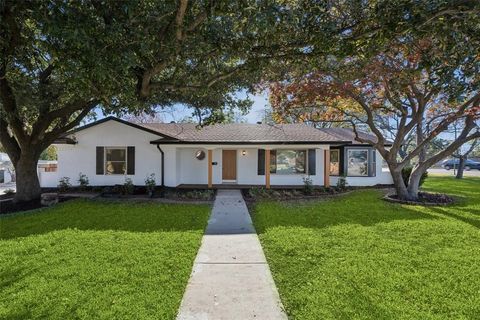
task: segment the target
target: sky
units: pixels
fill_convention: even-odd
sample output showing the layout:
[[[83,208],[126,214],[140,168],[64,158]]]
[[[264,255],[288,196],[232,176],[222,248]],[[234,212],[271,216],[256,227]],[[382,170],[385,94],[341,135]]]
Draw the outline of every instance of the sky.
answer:
[[[254,102],[249,112],[245,116],[241,116],[243,121],[249,123],[255,123],[262,120],[264,116],[264,111],[266,106],[270,107],[267,93],[262,93],[264,94],[249,95],[249,98]],[[193,110],[181,105],[175,105],[172,113],[171,111],[162,113],[163,118],[165,122],[169,122],[173,121],[177,122],[186,117],[191,116]],[[243,98],[248,94],[244,93],[236,94],[241,98]]]
[[[265,108],[270,106],[268,99],[268,92],[253,95],[251,94],[248,95],[253,102],[253,104],[250,110],[246,115],[241,117],[241,121],[249,123],[255,123],[262,120],[264,118]],[[162,122],[168,123],[173,121],[178,122],[187,117],[192,116],[192,109],[180,104],[177,104],[172,107],[167,108],[160,112],[159,111],[160,118],[164,121]],[[106,117],[99,108],[98,110],[95,111],[96,115],[96,120]],[[244,92],[241,92],[236,94],[240,98],[245,98],[248,94]],[[83,122],[86,123],[94,121],[93,119],[87,119]]]

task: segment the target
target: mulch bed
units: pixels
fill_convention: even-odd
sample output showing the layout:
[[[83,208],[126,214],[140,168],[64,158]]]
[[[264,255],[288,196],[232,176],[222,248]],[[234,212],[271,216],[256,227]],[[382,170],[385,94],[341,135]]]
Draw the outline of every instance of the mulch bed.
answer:
[[[419,192],[419,197],[418,201],[414,201],[402,200],[398,199],[397,195],[393,194],[386,195],[383,199],[389,202],[396,203],[412,205],[433,206],[443,206],[451,204],[456,200],[449,195],[436,193]]]
[[[313,200],[318,199],[322,199],[337,195],[348,193],[353,190],[348,188],[342,190],[332,187],[330,188],[314,189],[310,194],[306,194],[303,189],[271,189],[263,195],[253,196],[250,193],[249,189],[243,189],[242,192],[245,201],[249,202],[253,202],[257,200],[267,200],[290,201]]]
[[[37,209],[46,207],[41,205],[40,200],[40,199],[25,202],[15,203],[14,204],[13,199],[6,199],[8,200],[4,200],[0,201],[0,215],[4,214],[8,214],[17,212]],[[59,201],[59,202],[63,202],[77,198],[75,197],[70,197],[60,196]]]

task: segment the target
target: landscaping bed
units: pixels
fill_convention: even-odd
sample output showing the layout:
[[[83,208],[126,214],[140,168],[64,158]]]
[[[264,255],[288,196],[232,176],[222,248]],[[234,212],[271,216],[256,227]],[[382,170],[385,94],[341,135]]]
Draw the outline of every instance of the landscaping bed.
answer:
[[[437,193],[419,192],[418,195],[419,196],[418,201],[412,201],[399,199],[396,194],[385,195],[384,200],[395,203],[405,204],[412,205],[435,206],[443,206],[451,204],[454,202],[454,198],[446,194]]]
[[[15,203],[13,200],[13,196],[5,199],[0,200],[0,215],[7,214],[24,211],[37,209],[41,208],[45,208],[45,206],[42,206],[40,199],[25,202]],[[69,200],[76,199],[76,197],[65,196],[59,195],[59,202],[64,202]]]
[[[243,196],[246,201],[267,200],[292,200],[313,199],[317,199],[321,197],[329,196],[344,193],[350,191],[351,189],[347,187],[343,188],[333,187],[317,187],[310,189],[299,188],[297,189],[267,189],[263,187],[256,187],[258,188],[242,189]]]

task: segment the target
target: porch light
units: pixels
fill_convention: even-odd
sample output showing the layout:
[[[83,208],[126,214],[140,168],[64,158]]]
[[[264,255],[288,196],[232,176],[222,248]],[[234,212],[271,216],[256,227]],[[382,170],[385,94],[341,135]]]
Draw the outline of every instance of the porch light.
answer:
[[[242,150],[242,156],[245,156],[246,155],[246,151],[244,150]]]

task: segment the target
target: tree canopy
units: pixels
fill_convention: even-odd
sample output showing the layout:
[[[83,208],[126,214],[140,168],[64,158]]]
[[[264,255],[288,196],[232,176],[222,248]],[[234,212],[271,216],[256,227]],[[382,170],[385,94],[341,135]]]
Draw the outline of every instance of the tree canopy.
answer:
[[[426,169],[436,162],[451,154],[463,144],[480,136],[478,125],[480,114],[480,57],[478,53],[480,42],[480,8],[477,3],[459,10],[441,10],[442,14],[426,21],[417,28],[408,30],[389,39],[379,38],[384,42],[374,41],[372,45],[361,46],[362,50],[343,57],[332,56],[319,61],[307,72],[303,69],[293,69],[286,80],[271,85],[271,100],[276,114],[294,115],[297,108],[302,112],[307,106],[317,112],[315,116],[326,121],[347,121],[356,133],[358,124],[364,124],[376,136],[374,140],[362,138],[357,134],[357,141],[374,145],[389,165],[400,198],[417,199],[419,179]],[[430,144],[456,122],[462,122],[462,130],[449,145],[433,155],[427,156],[426,150]],[[400,177],[401,171],[416,156],[419,160],[413,171],[407,188]],[[392,121],[396,118],[399,122],[390,148],[385,146],[388,142],[388,133],[382,123]],[[417,143],[399,160],[399,150],[413,132]],[[368,54],[364,54],[363,48],[368,48]]]

